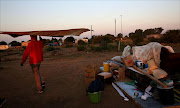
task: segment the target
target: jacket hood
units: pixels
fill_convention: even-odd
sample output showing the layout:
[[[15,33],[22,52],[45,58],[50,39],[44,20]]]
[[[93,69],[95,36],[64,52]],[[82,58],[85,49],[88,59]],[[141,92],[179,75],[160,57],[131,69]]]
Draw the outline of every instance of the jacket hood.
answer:
[[[35,36],[31,35],[30,38],[31,36],[31,41],[37,41],[37,36]]]

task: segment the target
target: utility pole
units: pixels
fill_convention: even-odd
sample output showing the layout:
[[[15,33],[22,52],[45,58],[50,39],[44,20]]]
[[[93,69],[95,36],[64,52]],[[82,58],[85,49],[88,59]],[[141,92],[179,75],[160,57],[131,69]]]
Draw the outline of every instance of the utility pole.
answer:
[[[122,38],[123,36],[122,25],[122,14],[121,16],[121,28]]]
[[[120,15],[121,17],[121,32],[123,38],[122,27],[122,15]],[[119,40],[118,51],[120,51],[120,42],[122,38]]]
[[[115,37],[116,35],[116,18],[115,20]]]
[[[92,37],[92,24],[91,26],[91,39]]]

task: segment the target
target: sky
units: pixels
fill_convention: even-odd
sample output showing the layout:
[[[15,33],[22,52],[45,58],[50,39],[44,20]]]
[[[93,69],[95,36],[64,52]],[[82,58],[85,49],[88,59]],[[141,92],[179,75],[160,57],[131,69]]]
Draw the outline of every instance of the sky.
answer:
[[[150,28],[154,28],[161,27],[165,30],[162,32],[172,29],[180,29],[180,0],[0,0],[0,31],[25,31],[48,30],[61,30],[77,28],[86,28],[91,29],[91,24],[93,29],[93,35],[100,35],[111,34],[115,35],[115,18],[116,20],[116,35],[119,33],[123,33],[123,36],[127,35],[131,32],[135,32],[136,29],[140,29],[145,30]],[[15,40],[20,42],[29,40],[30,38],[29,36],[25,36],[14,38],[8,35],[4,35],[0,34],[0,41],[5,41],[8,43]],[[75,38],[81,38],[86,37],[91,38],[91,32],[86,32]]]

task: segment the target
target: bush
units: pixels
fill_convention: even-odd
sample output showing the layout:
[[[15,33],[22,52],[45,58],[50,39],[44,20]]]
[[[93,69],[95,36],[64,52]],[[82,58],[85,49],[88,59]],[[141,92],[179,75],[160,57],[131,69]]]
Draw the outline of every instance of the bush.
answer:
[[[104,50],[102,48],[98,46],[92,46],[94,45],[90,46],[90,51],[93,51],[98,52]]]
[[[104,35],[97,36],[93,36],[89,41],[90,43],[95,44],[101,44],[103,40],[104,41],[107,43],[114,42],[112,41],[116,38],[114,36],[110,34],[105,34],[107,35],[102,36]]]
[[[64,48],[69,48],[74,46],[71,44],[65,44]]]
[[[65,42],[69,42],[74,43],[75,41],[74,37],[68,37],[63,41]]]
[[[149,41],[152,42],[160,42],[160,39],[157,39],[153,37],[149,38]]]
[[[127,45],[123,42],[121,42],[120,45],[120,51],[123,51],[126,46]]]
[[[48,47],[44,49],[47,51],[52,51],[56,49],[52,46],[48,46]]]
[[[97,52],[99,52],[103,50],[101,47],[94,47],[94,51]]]
[[[107,50],[108,48],[108,43],[106,41],[102,40],[100,44],[100,46],[103,50]]]
[[[91,51],[98,52],[105,50],[112,51],[117,51],[118,47],[117,43],[108,43],[104,42],[106,43],[102,42],[99,46],[99,44],[89,46],[89,49],[88,47],[87,51]],[[121,46],[121,47],[125,47],[123,46],[125,45]]]
[[[16,41],[12,41],[10,44],[12,45],[10,46],[21,46],[21,43],[20,43]]]
[[[179,43],[180,41],[180,29],[178,30],[168,30],[160,39],[161,42],[170,43]]]
[[[82,45],[78,45],[80,46],[77,46],[77,50],[80,51],[82,51],[86,49],[86,47]]]
[[[22,46],[23,49],[26,49],[26,46]]]
[[[142,46],[147,44],[151,42],[147,41],[145,42],[141,42],[136,45],[138,46]]]
[[[8,44],[4,41],[2,41],[1,40],[0,45],[6,45]]]
[[[87,43],[82,40],[79,40],[78,43],[78,45],[87,45]]]
[[[115,45],[109,44],[108,46],[108,50],[111,51],[117,51],[118,47],[119,46]]]

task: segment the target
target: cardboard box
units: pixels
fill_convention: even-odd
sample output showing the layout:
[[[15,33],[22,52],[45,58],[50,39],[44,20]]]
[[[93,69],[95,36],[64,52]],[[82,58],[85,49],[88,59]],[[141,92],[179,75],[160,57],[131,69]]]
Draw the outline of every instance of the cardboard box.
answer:
[[[95,77],[85,77],[85,82],[87,88],[91,82],[95,80]]]
[[[85,76],[91,77],[95,76],[98,72],[98,68],[97,65],[87,65],[85,68]]]
[[[85,68],[85,74],[84,72],[85,80],[86,87],[89,86],[90,83],[95,80],[96,76],[97,72],[98,74],[98,69],[97,65],[87,65]]]
[[[125,78],[125,68],[123,67],[119,67],[121,68],[118,68],[119,73],[118,74],[118,81],[123,81]]]
[[[128,67],[133,66],[134,63],[132,58],[131,55],[129,55],[123,58],[122,59],[126,67],[127,66]]]
[[[85,76],[88,77],[95,77],[96,73],[95,69],[86,69],[85,72]]]

